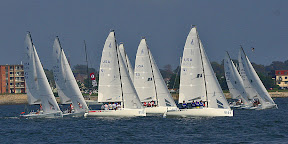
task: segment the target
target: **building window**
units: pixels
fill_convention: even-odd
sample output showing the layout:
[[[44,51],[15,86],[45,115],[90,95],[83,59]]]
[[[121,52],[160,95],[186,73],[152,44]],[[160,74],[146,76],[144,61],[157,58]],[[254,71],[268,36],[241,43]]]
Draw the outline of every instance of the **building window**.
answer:
[[[279,74],[281,74],[280,70],[278,73]]]
[[[281,84],[281,82],[278,82],[278,84]]]
[[[287,79],[287,77],[284,78]]]
[[[288,81],[285,81],[285,84],[288,84]]]

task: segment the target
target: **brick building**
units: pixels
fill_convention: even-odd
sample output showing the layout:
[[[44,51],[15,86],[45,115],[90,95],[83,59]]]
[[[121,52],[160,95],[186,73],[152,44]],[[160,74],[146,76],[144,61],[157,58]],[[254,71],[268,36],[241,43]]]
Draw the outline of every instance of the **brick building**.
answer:
[[[276,82],[277,86],[278,85],[283,89],[288,89],[288,70],[275,70]]]
[[[23,65],[0,65],[0,93],[26,93],[25,89],[26,89],[25,85],[24,72]]]

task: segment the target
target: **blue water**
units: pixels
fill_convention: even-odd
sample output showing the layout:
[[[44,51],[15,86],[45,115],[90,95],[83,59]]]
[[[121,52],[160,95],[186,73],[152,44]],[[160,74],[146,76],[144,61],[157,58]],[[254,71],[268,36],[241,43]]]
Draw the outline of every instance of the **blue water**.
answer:
[[[19,119],[18,117],[25,107],[24,105],[6,105],[0,106],[0,143],[288,143],[288,98],[278,98],[274,101],[278,104],[279,109],[275,110],[264,110],[260,111],[250,110],[234,110],[234,117],[195,118],[162,118],[161,116],[151,117],[123,118],[73,118],[51,119]]]

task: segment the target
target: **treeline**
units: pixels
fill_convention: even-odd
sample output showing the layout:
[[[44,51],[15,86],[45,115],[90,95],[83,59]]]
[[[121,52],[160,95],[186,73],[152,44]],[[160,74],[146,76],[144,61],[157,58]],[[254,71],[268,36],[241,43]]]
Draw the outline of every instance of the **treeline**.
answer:
[[[287,60],[283,62],[279,61],[273,61],[270,65],[266,66],[260,64],[252,63],[253,66],[255,70],[259,76],[264,85],[267,89],[272,88],[276,89],[279,88],[275,83],[275,79],[271,79],[275,77],[275,70],[288,70],[288,60]],[[160,71],[164,79],[165,78],[170,79],[168,82],[168,88],[170,89],[174,88],[178,89],[179,88],[180,80],[180,69],[179,65],[176,69],[173,70],[171,66],[172,65],[166,65]],[[218,80],[223,90],[228,90],[228,88],[225,77],[224,66],[224,62],[223,60],[220,64],[216,62],[211,62],[211,64]],[[233,60],[236,65],[238,65],[238,61],[237,60]]]
[[[275,77],[275,70],[288,70],[288,60],[287,60],[283,62],[279,61],[273,61],[270,65],[266,66],[259,64],[252,63],[253,66],[260,78],[264,85],[267,89],[272,88],[278,88],[278,87],[275,83],[275,81],[271,78]],[[176,88],[174,89],[179,89],[180,79],[180,69],[179,65],[176,69],[173,69],[171,65],[169,64],[163,67],[160,71],[162,75],[162,76],[168,83],[168,87],[169,89]],[[228,90],[228,88],[226,82],[224,70],[224,64],[222,60],[221,64],[220,64],[216,62],[211,62],[211,64],[218,80],[223,90]],[[86,77],[84,81],[85,88],[86,87],[91,87],[91,82],[90,78],[86,76],[87,74],[87,66],[85,65],[76,65],[74,66],[73,66],[72,70],[75,76],[78,74],[85,75]],[[53,76],[53,70],[44,69],[49,82],[51,86],[55,87],[55,82]],[[93,72],[95,73],[97,82],[98,82],[98,71],[95,70],[97,69],[92,68],[88,68],[88,72],[89,74]],[[238,61],[237,60],[233,60],[236,65],[238,65]]]

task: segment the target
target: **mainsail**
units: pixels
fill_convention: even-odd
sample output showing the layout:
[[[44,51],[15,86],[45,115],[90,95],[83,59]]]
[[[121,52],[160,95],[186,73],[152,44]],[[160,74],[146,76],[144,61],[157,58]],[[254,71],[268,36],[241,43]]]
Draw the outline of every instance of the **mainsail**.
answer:
[[[239,52],[239,56],[238,59],[239,61],[240,73],[243,80],[244,84],[246,84],[250,87],[246,88],[249,89],[251,91],[252,95],[250,98],[257,98],[259,99],[262,106],[264,108],[270,105],[275,105],[275,104],[271,97],[268,93],[266,89],[258,76],[251,63],[248,58],[244,52],[242,46]],[[249,94],[250,96],[250,93]]]
[[[207,100],[205,86],[204,74],[201,56],[200,51],[200,44],[197,34],[196,28],[192,28],[190,32],[187,37],[183,52],[182,60],[181,65],[180,79],[180,83],[179,98],[178,103],[182,103],[184,100],[186,103],[190,103],[194,100],[201,101],[199,100],[205,101]]]
[[[121,55],[123,59],[124,63],[127,68],[129,75],[133,83],[134,77],[134,71],[129,59],[129,58],[126,52],[125,51],[124,44],[122,43],[120,43],[119,48]]]
[[[41,63],[36,50],[32,42],[31,36],[30,33],[28,33],[25,40],[26,50],[26,56],[24,60],[24,67],[25,79],[27,91],[28,100],[29,104],[42,104],[42,108],[44,113],[52,113],[59,112],[60,110],[49,84],[45,74]]]
[[[123,105],[124,103],[124,108],[128,108],[135,109],[143,108],[141,103],[136,92],[135,88],[129,75],[126,67],[122,58],[119,50],[116,46],[116,43],[115,34],[113,30],[108,36],[104,45],[101,61],[100,67],[99,78],[98,102],[122,102]]]
[[[61,47],[60,42],[58,37],[56,37],[53,47],[53,72],[55,81],[60,99],[62,104],[67,104],[72,103],[76,112],[87,111],[88,107],[83,97],[77,84],[69,64],[64,52],[62,48]]]
[[[135,63],[134,80],[134,84],[139,97],[141,102],[148,102],[153,100],[153,101],[157,102],[156,92],[154,78],[151,67],[151,61],[150,63],[149,53],[145,39],[142,39],[139,44],[136,56]]]
[[[145,39],[142,39],[139,45],[137,52],[135,64],[135,76],[134,84],[140,98],[141,96],[143,101],[145,101],[154,100],[157,104],[159,106],[165,106],[163,107],[169,106],[176,107],[176,105],[164,81],[162,76],[152,55],[150,50],[147,46],[146,41]]]
[[[249,105],[250,103],[248,99],[248,95],[245,89],[242,78],[241,77],[232,60],[231,60],[229,55],[228,52],[227,53],[224,60],[224,64],[225,76],[226,80],[230,93],[232,99],[241,99],[244,105]]]

